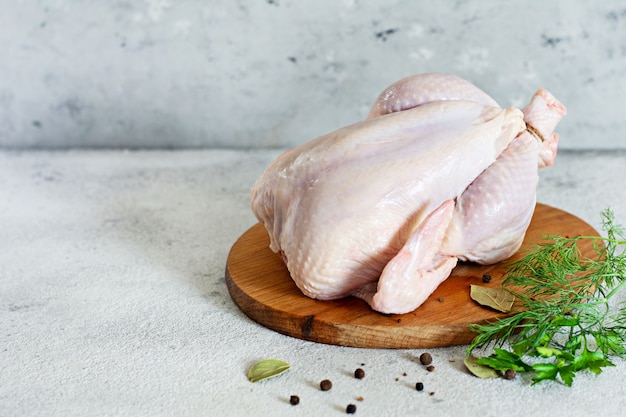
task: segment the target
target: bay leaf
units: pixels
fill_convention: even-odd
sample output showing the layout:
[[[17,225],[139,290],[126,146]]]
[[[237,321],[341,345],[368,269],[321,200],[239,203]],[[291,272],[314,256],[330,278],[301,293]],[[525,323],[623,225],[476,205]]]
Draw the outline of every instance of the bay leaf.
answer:
[[[270,358],[256,362],[249,370],[247,375],[249,380],[252,382],[257,382],[277,376],[287,371],[290,367],[289,363],[279,359]]]
[[[510,312],[516,297],[504,288],[494,288],[470,284],[470,297],[479,304],[489,307],[502,312]]]
[[[480,364],[476,362],[477,358],[473,355],[465,356],[464,363],[467,369],[474,375],[482,379],[494,378],[499,376],[498,372],[492,368],[488,366]]]

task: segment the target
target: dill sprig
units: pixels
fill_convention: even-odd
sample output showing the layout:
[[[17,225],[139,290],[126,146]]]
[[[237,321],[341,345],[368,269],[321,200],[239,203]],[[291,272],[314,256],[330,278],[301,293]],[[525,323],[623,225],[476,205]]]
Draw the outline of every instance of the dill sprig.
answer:
[[[545,243],[537,244],[528,254],[508,264],[502,287],[514,295],[516,299],[512,315],[482,324],[471,325],[471,329],[478,334],[467,349],[468,356],[474,349],[494,345],[493,355],[477,359],[478,363],[500,371],[512,370],[533,373],[533,384],[546,380],[559,380],[570,387],[577,372],[590,371],[599,375],[604,367],[615,365],[610,360],[611,356],[626,356],[626,306],[614,306],[611,300],[626,283],[626,240],[623,227],[615,222],[613,211],[607,208],[602,214],[602,228],[607,237],[593,236],[547,236]],[[583,257],[581,248],[592,248],[595,256]]]

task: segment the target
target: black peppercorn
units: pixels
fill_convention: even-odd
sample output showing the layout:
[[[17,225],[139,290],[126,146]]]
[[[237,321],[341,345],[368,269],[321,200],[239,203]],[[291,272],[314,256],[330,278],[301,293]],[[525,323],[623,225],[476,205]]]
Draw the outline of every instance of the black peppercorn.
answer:
[[[300,400],[298,396],[296,395],[291,395],[289,401],[291,405],[298,405]]]
[[[491,282],[492,278],[491,275],[487,274],[484,274],[482,278],[482,280],[484,283],[488,283]]]
[[[320,387],[322,391],[327,391],[331,389],[332,387],[332,383],[330,380],[326,379],[320,382]]]
[[[421,382],[417,382],[415,386],[416,390],[418,391],[422,391],[424,388],[424,384]]]
[[[364,378],[365,374],[364,370],[361,368],[357,368],[354,373],[355,378],[360,379]]]
[[[348,404],[348,406],[346,408],[346,413],[350,414],[354,414],[356,411],[356,405],[352,404]]]
[[[510,380],[514,379],[516,376],[516,371],[511,369],[505,371],[504,376],[505,379]]]
[[[430,365],[432,362],[432,357],[430,353],[426,352],[420,355],[420,362],[424,365]]]

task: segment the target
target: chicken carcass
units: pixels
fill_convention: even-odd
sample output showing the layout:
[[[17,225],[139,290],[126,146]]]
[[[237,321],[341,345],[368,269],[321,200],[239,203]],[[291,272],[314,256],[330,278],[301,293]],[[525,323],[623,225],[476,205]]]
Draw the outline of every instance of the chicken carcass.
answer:
[[[374,310],[384,313],[405,313],[415,310],[447,278],[459,260],[488,264],[508,258],[519,249],[534,210],[538,168],[553,165],[558,141],[554,128],[565,113],[565,108],[547,90],[539,89],[524,109],[500,108],[490,96],[469,82],[451,75],[433,73],[412,76],[393,84],[381,93],[366,119],[298,146],[280,155],[257,180],[251,191],[251,207],[258,220],[266,226],[270,239],[270,248],[281,256],[298,288],[309,297],[324,300],[353,296],[364,299]]]

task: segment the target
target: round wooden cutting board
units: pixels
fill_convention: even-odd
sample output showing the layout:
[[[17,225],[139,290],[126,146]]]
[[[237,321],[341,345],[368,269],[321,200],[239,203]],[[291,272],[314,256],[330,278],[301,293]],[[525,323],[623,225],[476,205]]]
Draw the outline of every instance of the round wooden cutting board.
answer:
[[[425,348],[469,344],[476,335],[469,330],[468,325],[504,317],[502,313],[480,306],[470,298],[469,284],[475,284],[495,287],[500,285],[504,271],[502,263],[486,266],[461,262],[425,303],[411,313],[399,315],[385,315],[374,311],[362,300],[352,297],[331,301],[319,301],[304,296],[296,286],[279,256],[269,249],[269,237],[263,225],[257,224],[244,233],[234,244],[228,256],[226,268],[226,281],[231,297],[243,312],[258,323],[283,334],[316,342],[346,346],[373,348]],[[538,203],[522,247],[521,252],[529,250],[547,235],[575,236],[580,235],[597,236],[598,232],[582,220],[562,210]],[[595,254],[591,245],[580,248],[584,256],[591,257]],[[483,274],[490,274],[493,280],[488,284],[482,283]]]

